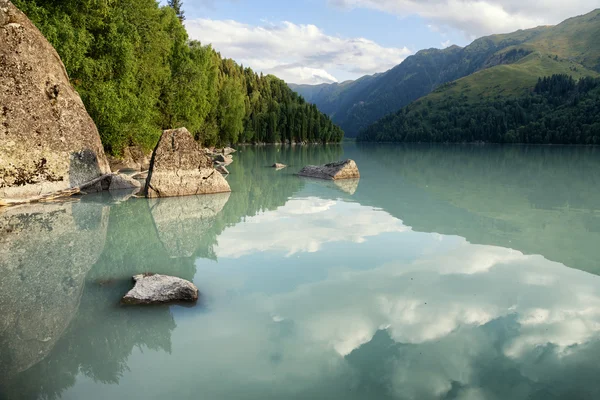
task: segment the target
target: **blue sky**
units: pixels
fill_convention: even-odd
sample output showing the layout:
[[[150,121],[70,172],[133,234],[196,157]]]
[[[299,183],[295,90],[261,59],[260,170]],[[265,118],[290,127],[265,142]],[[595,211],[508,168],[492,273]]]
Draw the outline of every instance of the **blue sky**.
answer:
[[[589,12],[600,5],[600,0],[469,0],[206,0],[183,0],[187,19],[186,24],[190,37],[206,44],[210,43],[222,54],[256,70],[274,74],[292,83],[317,83],[341,81],[379,72],[384,72],[420,49],[435,47],[442,48],[452,44],[464,46],[476,38],[487,34],[511,32],[518,29],[558,23],[569,17]]]

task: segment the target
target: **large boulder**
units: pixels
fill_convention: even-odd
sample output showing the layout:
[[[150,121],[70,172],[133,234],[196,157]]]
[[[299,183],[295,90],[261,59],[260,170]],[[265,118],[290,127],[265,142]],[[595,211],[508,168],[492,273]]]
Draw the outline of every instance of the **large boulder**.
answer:
[[[300,176],[331,180],[354,179],[360,178],[359,170],[356,164],[353,160],[348,159],[348,160],[317,166],[305,166],[299,173]]]
[[[122,302],[126,304],[160,304],[176,302],[194,302],[198,300],[198,289],[194,284],[186,280],[175,277],[163,275],[147,273],[134,276],[135,286],[123,297]]]
[[[213,168],[213,162],[200,147],[186,128],[164,131],[154,151],[146,184],[146,196],[150,198],[157,197],[167,197],[231,192],[229,184],[221,174]]]
[[[78,186],[110,172],[97,129],[87,112],[77,92],[71,87],[67,73],[56,51],[27,17],[8,0],[0,0],[0,198],[22,199],[54,192]]]

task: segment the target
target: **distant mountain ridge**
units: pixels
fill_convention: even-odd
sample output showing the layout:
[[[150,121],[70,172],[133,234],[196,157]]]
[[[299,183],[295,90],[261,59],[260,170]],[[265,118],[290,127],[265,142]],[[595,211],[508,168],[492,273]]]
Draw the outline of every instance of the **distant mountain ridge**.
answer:
[[[434,91],[443,92],[450,83],[468,77],[466,83],[473,96],[504,95],[522,94],[523,90],[532,89],[538,77],[566,73],[579,77],[594,76],[600,69],[600,11],[596,10],[588,14],[569,19],[556,26],[543,26],[507,34],[487,36],[476,40],[466,47],[452,46],[445,49],[433,49],[421,50],[387,72],[337,84],[305,85],[289,85],[308,101],[316,104],[319,110],[331,116],[332,120],[343,128],[347,137],[356,137],[358,133],[388,114],[395,112]]]

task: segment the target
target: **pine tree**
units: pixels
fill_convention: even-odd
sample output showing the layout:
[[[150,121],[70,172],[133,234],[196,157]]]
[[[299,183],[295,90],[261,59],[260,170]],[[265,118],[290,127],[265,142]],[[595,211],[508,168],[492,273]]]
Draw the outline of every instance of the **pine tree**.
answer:
[[[185,13],[183,9],[183,2],[180,0],[168,0],[168,5],[172,8],[173,8],[177,15],[180,21],[183,22],[185,19]]]

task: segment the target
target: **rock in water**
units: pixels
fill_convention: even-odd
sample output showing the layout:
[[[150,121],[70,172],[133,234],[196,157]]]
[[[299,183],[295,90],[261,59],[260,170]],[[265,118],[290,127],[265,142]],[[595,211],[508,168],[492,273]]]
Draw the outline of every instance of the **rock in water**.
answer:
[[[287,165],[279,163],[274,163],[272,167],[276,169],[282,169],[287,167]]]
[[[223,175],[229,175],[229,171],[227,169],[224,165],[217,165],[216,164],[215,169]]]
[[[142,274],[133,276],[136,286],[123,297],[122,302],[126,304],[159,304],[175,302],[195,302],[198,298],[198,290],[196,286],[187,280],[170,276],[155,274]]]
[[[56,51],[27,17],[8,0],[0,0],[0,198],[22,199],[54,192],[78,186],[110,172],[97,129],[87,112],[77,92],[71,87],[67,73]]]
[[[111,191],[116,190],[120,190],[141,188],[142,184],[138,181],[132,177],[128,176],[124,174],[115,174],[111,176],[110,181],[109,190]]]
[[[213,168],[213,162],[195,141],[192,136],[186,128],[164,131],[153,153],[145,190],[146,196],[150,198],[159,197],[168,197],[231,192],[229,184],[221,174]]]
[[[222,163],[226,166],[231,164],[233,161],[233,156],[229,155],[226,155],[218,154],[214,159],[215,162]]]
[[[223,150],[223,154],[226,156],[232,154],[236,152],[236,150],[230,147],[225,147]]]
[[[352,179],[360,178],[359,170],[355,162],[349,159],[349,160],[317,166],[305,166],[299,173],[300,176],[331,180]]]

